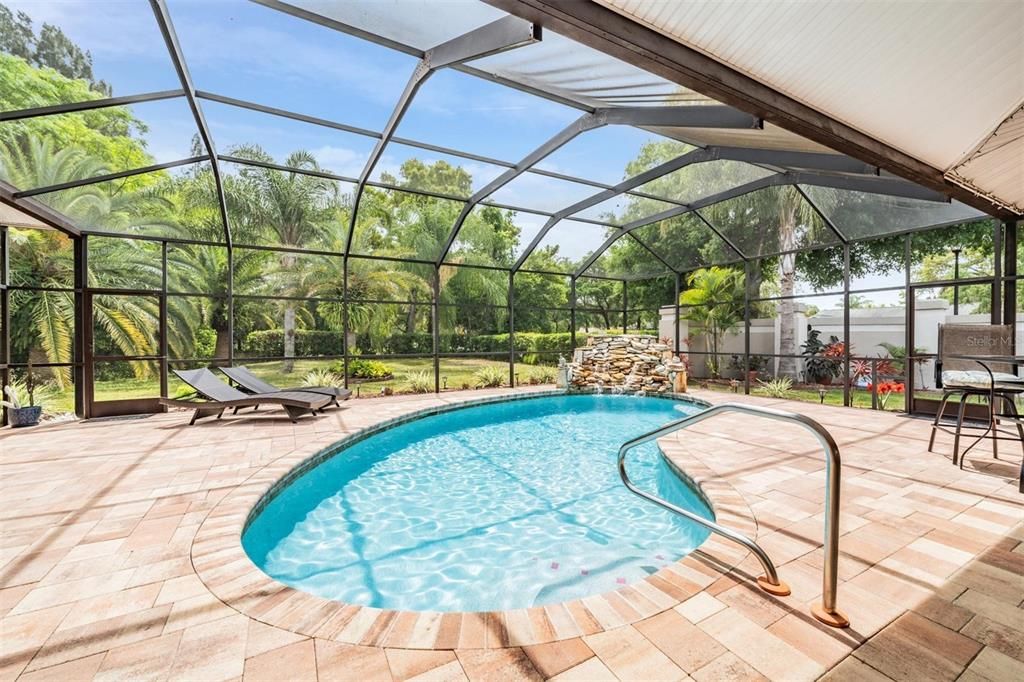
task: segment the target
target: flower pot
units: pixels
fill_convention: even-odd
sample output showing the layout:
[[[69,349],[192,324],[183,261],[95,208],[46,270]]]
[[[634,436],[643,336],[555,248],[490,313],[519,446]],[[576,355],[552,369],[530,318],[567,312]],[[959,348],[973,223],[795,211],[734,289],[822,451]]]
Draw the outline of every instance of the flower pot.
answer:
[[[815,378],[816,383],[820,385],[825,386],[831,385],[832,381],[832,377],[828,375],[816,377]]]
[[[758,370],[750,370],[748,373],[748,380],[751,385],[756,384],[759,374]]]
[[[8,421],[12,427],[20,427],[36,425],[39,421],[41,414],[41,406],[26,406],[28,407],[12,408],[8,408]]]

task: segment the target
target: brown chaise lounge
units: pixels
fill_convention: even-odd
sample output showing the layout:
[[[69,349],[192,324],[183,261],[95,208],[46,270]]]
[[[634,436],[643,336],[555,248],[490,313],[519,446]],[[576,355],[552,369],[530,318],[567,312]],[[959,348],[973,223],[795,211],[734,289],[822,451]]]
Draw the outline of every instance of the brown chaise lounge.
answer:
[[[170,398],[160,398],[161,405],[189,408],[195,410],[189,425],[194,424],[199,418],[216,415],[219,419],[227,408],[255,407],[266,404],[283,406],[294,424],[301,415],[308,413],[313,414],[329,405],[332,401],[331,396],[322,394],[300,391],[279,391],[268,394],[246,394],[224,382],[213,374],[209,369],[203,368],[194,370],[172,370],[182,381],[195,389],[196,393],[206,399],[202,401]]]
[[[351,395],[351,391],[347,389],[327,386],[287,388],[283,389],[266,382],[255,375],[246,366],[219,367],[220,371],[230,378],[243,392],[266,395],[282,392],[298,391],[326,395],[331,398],[331,404],[339,407],[339,400],[347,400]]]

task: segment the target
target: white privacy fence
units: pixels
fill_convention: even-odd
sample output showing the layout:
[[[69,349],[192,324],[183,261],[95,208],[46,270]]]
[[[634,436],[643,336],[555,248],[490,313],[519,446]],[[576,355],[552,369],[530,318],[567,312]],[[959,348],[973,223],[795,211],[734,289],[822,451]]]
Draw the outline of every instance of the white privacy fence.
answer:
[[[850,309],[850,331],[851,355],[855,357],[888,357],[889,353],[882,344],[887,343],[897,347],[906,347],[906,311],[903,306]],[[953,315],[951,304],[945,299],[916,300],[914,308],[914,346],[921,355],[937,353],[938,324],[989,324],[989,314],[972,314],[973,306],[961,304],[959,315]],[[843,309],[820,310],[808,317],[806,304],[795,303],[795,354],[800,354],[802,344],[807,340],[808,326],[821,332],[820,339],[826,342],[833,335],[843,340]],[[709,375],[703,356],[697,354],[711,352],[710,341],[701,324],[683,317],[679,322],[679,335],[682,350],[692,353],[691,372],[694,377],[703,378]],[[750,355],[780,355],[779,333],[780,317],[751,319],[750,332]],[[726,369],[731,355],[743,355],[745,348],[744,327],[742,323],[723,334],[718,349],[723,376],[738,376],[737,372]],[[915,365],[915,387],[930,388],[934,385],[934,362],[930,360]],[[672,339],[675,309],[672,305],[660,308],[659,336]],[[765,373],[777,373],[779,358],[770,358]],[[1017,338],[1024,339],[1024,320],[1017,322]],[[803,360],[797,360],[798,371],[803,372]]]

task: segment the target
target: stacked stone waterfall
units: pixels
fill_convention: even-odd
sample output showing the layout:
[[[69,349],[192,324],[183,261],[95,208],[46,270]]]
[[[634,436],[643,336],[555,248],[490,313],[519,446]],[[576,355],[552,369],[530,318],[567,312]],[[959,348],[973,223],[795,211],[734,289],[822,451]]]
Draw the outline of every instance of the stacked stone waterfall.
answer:
[[[663,393],[671,390],[668,364],[672,363],[673,355],[670,347],[651,336],[607,335],[589,337],[587,346],[575,349],[571,367],[572,387],[577,389],[618,388],[628,392],[644,391],[651,393]]]

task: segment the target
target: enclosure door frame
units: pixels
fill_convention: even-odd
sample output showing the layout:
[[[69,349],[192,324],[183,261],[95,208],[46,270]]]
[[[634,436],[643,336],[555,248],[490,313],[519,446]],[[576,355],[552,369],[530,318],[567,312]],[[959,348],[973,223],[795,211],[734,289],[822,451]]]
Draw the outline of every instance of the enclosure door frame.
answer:
[[[85,290],[83,297],[83,339],[84,353],[82,393],[85,418],[92,418],[165,412],[167,407],[161,404],[160,398],[167,396],[168,386],[167,324],[167,299],[164,291],[141,289],[94,289]],[[100,355],[96,353],[94,333],[94,299],[99,296],[141,297],[154,299],[158,308],[158,353],[149,355],[126,355],[118,354]],[[114,362],[136,362],[140,361],[156,363],[159,380],[159,394],[153,397],[133,398],[114,400],[96,400],[96,364]]]

